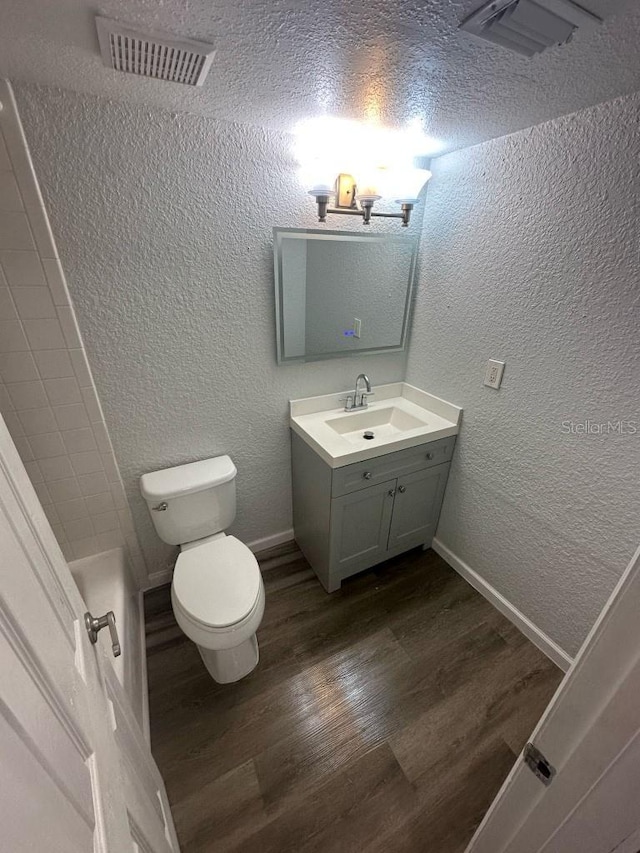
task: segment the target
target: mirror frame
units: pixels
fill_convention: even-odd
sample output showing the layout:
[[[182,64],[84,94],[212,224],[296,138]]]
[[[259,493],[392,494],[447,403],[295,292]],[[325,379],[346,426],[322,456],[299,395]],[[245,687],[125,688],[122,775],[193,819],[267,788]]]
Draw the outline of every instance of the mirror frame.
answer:
[[[339,231],[315,229],[273,227],[274,274],[276,317],[276,347],[278,364],[299,363],[365,355],[400,352],[406,349],[414,302],[419,239],[415,236],[387,234],[363,234],[353,231]],[[347,241],[368,242],[400,242],[411,246],[412,250],[400,343],[394,346],[365,348],[312,355],[294,356],[286,356],[284,352],[284,329],[283,320],[284,316],[282,278],[282,239],[290,234],[309,235],[316,239],[340,238]]]

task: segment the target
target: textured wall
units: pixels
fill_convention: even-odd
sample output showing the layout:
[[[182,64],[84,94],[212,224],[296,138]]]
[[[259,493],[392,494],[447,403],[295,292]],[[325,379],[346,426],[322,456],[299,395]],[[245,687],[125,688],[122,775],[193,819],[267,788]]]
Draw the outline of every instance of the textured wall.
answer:
[[[377,383],[404,378],[405,354],[383,355],[277,367],[275,357],[272,226],[312,227],[315,223],[313,203],[297,182],[288,136],[191,116],[122,105],[58,90],[18,85],[15,92],[48,207],[119,463],[129,491],[137,529],[151,573],[163,569],[174,553],[158,540],[137,491],[137,478],[142,472],[228,452],[238,466],[238,517],[233,531],[247,542],[291,528],[289,438],[287,424],[287,399],[349,388],[362,369]],[[339,227],[363,228],[345,216]],[[375,226],[394,232],[398,227],[394,221]],[[409,232],[420,230],[419,214]]]
[[[639,541],[640,412],[639,407],[640,347],[638,333],[640,249],[640,95],[634,95],[436,160],[425,213],[420,291],[408,363],[408,380],[464,407],[464,421],[438,533],[445,544],[570,653],[574,654]],[[563,433],[562,421],[637,421],[636,435]],[[498,392],[482,386],[485,363],[490,356],[507,361],[503,384]]]
[[[73,310],[60,261],[9,85],[0,79],[0,410],[66,559],[80,558],[119,546],[127,547],[139,581],[146,575],[127,502]]]

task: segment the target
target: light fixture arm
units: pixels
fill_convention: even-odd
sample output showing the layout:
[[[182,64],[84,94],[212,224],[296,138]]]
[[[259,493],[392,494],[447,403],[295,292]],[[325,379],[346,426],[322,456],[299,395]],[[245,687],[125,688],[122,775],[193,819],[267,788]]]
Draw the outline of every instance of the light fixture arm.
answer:
[[[409,203],[401,203],[401,213],[373,212],[373,201],[361,201],[361,209],[355,208],[328,208],[328,196],[318,196],[316,199],[318,207],[318,218],[320,222],[326,222],[326,214],[352,215],[363,217],[363,225],[369,225],[372,217],[389,218],[401,219],[403,228],[408,226],[414,205]]]

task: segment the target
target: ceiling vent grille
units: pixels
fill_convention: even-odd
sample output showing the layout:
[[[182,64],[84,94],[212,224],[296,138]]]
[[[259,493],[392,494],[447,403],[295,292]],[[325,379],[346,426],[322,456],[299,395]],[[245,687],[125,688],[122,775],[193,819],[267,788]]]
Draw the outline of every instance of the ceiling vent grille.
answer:
[[[101,52],[105,66],[112,69],[155,79],[195,86],[202,86],[210,67],[215,53],[212,45],[197,41],[176,38],[168,34],[142,34],[115,21],[96,16],[96,23]]]
[[[602,23],[601,19],[569,0],[493,0],[466,19],[460,26],[461,30],[477,38],[489,41],[528,57],[532,57],[550,47],[567,43],[577,28]]]

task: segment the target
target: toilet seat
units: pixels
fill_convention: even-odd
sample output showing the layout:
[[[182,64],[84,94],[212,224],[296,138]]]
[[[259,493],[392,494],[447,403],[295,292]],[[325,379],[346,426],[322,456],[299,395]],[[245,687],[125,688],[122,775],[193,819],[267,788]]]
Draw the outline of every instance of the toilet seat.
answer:
[[[209,631],[235,629],[250,619],[259,605],[263,588],[260,570],[254,555],[245,544],[232,536],[226,536],[192,547],[180,553],[175,568],[172,587],[172,598],[187,619],[191,622]]]

